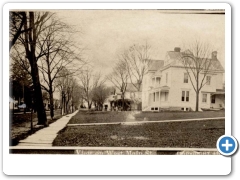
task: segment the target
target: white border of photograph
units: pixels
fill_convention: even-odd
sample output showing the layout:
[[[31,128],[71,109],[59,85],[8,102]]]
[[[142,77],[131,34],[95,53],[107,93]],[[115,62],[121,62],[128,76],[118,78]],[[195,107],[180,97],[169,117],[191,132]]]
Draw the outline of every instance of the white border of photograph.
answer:
[[[9,154],[9,110],[7,105],[9,102],[9,44],[9,9],[32,9],[36,10],[41,9],[94,9],[225,9],[225,72],[226,92],[225,101],[226,105],[225,114],[225,135],[231,135],[231,8],[229,4],[225,3],[46,3],[9,3],[4,5],[3,10],[3,88],[3,145],[3,172],[8,175],[228,175],[231,171],[231,157],[226,157],[219,155],[153,155],[149,156],[141,155],[130,155],[126,156],[116,155],[112,156],[90,155],[25,155]]]

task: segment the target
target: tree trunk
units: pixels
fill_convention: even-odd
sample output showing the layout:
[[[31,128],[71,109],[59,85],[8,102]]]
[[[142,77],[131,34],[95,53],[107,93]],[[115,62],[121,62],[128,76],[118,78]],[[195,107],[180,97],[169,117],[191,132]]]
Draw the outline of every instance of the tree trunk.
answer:
[[[39,74],[37,62],[37,59],[35,55],[35,51],[37,38],[36,28],[34,24],[34,12],[29,12],[29,26],[31,29],[27,31],[28,27],[27,21],[26,20],[24,24],[25,36],[25,44],[24,44],[26,52],[26,56],[30,64],[31,68],[31,74],[34,87],[35,102],[37,113],[38,119],[38,123],[36,124],[41,125],[48,126],[45,109],[44,107],[42,95],[41,86],[39,78]]]
[[[125,111],[124,100],[124,93],[122,93],[122,110]]]
[[[66,94],[64,97],[64,111],[67,115],[67,105]]]
[[[67,99],[68,99],[66,102],[66,106],[67,114],[71,113],[70,112],[71,105],[70,100],[69,94]]]
[[[195,111],[197,112],[199,109],[199,73],[197,73],[196,86],[196,107]]]
[[[50,114],[52,120],[54,116],[54,105],[53,92],[51,88],[50,88],[49,92],[50,104]]]
[[[88,109],[92,109],[91,108],[92,103],[88,102]]]
[[[32,58],[31,70],[31,74],[33,81],[35,97],[36,103],[36,107],[38,119],[38,125],[41,125],[48,126],[47,117],[46,119],[46,114],[43,102],[41,87],[39,79],[39,75],[38,68],[36,61],[35,54],[32,53]]]
[[[196,107],[195,111],[197,112],[199,109],[199,91],[197,91],[196,94]]]
[[[62,91],[62,95],[61,108],[61,112],[63,116],[64,114],[64,93]]]

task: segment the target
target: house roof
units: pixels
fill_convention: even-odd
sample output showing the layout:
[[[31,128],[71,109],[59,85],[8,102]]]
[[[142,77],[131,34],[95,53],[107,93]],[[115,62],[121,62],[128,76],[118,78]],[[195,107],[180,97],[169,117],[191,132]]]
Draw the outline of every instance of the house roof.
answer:
[[[211,62],[211,63],[214,70],[224,70],[224,69],[221,64],[219,60],[217,59],[207,59],[212,61]],[[169,51],[166,53],[169,55],[170,59],[177,60],[181,58],[183,52]],[[189,50],[185,50],[187,51],[183,51],[188,54],[192,54],[193,53]]]
[[[169,54],[170,59],[177,59],[181,57],[182,53],[180,52],[172,51],[168,51],[168,56]]]
[[[155,71],[164,66],[164,60],[150,60],[149,66],[148,70]]]
[[[225,92],[214,92],[216,93],[212,93],[211,95],[225,95]]]
[[[224,70],[224,69],[218,59],[212,59],[211,62],[213,68],[217,70]]]

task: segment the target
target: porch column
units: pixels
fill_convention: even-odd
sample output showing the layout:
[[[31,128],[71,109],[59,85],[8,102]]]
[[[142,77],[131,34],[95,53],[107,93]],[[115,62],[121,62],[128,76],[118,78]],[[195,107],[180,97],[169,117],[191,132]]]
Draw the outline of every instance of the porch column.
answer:
[[[160,99],[161,91],[159,89],[159,105],[160,103]]]

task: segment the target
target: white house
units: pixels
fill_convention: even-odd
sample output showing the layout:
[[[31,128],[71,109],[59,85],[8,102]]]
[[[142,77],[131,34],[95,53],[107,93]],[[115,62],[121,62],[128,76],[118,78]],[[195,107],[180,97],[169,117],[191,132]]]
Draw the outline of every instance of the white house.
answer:
[[[158,111],[165,108],[172,110],[182,110],[184,111],[195,110],[196,102],[196,93],[190,81],[191,76],[193,79],[193,74],[190,73],[190,78],[180,59],[182,54],[181,49],[177,47],[172,51],[167,52],[164,60],[151,60],[151,62],[147,73],[144,77],[142,85],[142,111]],[[224,108],[225,100],[225,93],[223,89],[223,78],[224,70],[217,58],[217,53],[215,50],[212,54],[212,58],[211,60],[213,68],[209,72],[205,78],[205,84],[202,88],[199,94],[199,110],[208,109],[217,109]],[[200,80],[203,76],[203,72],[200,76]]]

